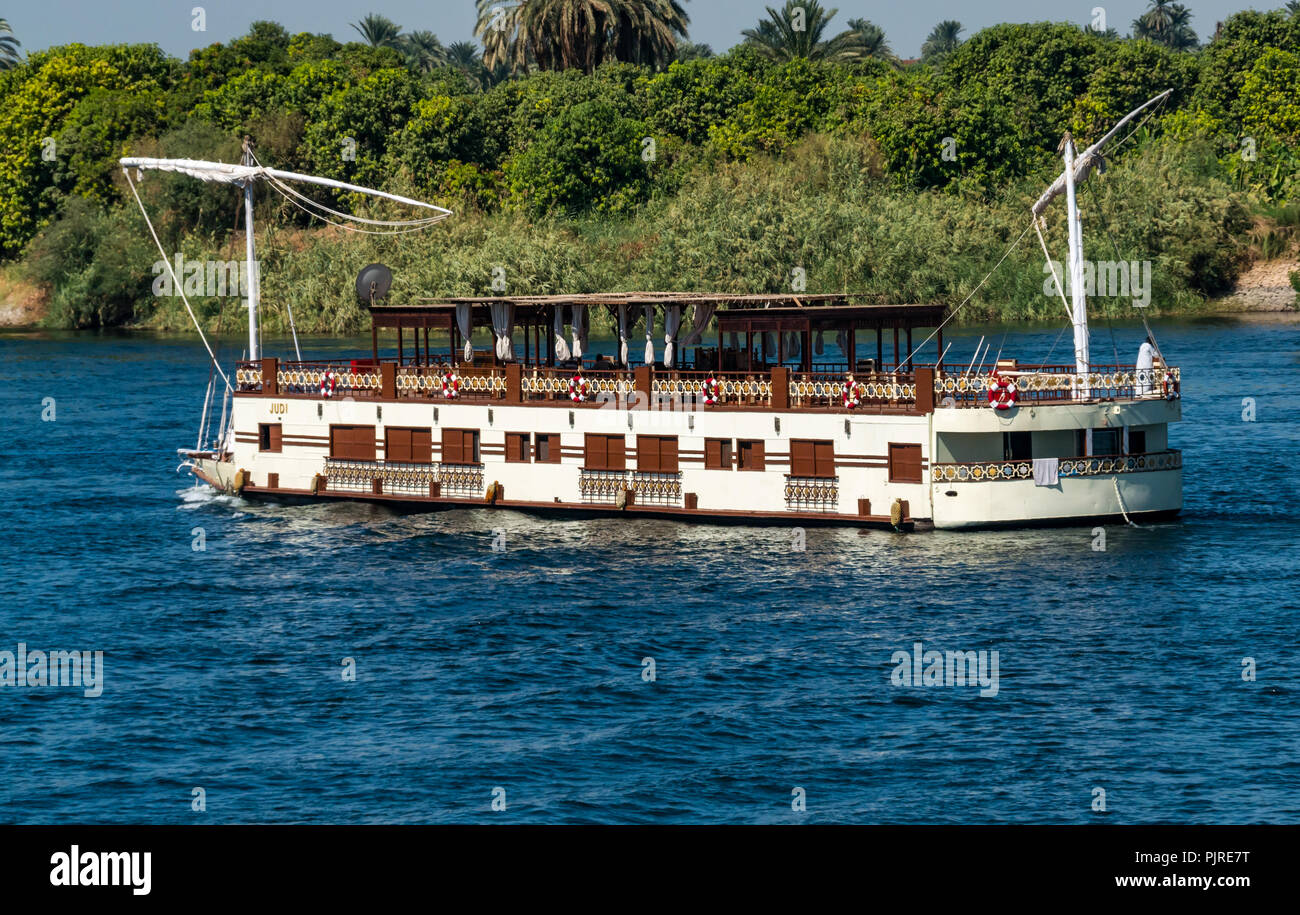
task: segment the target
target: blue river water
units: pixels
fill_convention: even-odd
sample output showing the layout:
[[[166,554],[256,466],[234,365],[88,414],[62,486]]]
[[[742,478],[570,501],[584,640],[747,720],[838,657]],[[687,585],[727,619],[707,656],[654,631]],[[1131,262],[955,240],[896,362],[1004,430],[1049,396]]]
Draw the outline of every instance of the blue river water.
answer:
[[[113,823],[552,823],[1111,823],[1300,821],[1300,482],[1300,324],[1290,318],[1212,319],[1154,325],[1169,360],[1184,367],[1184,422],[1170,432],[1185,458],[1185,512],[1178,521],[1142,528],[1108,526],[1101,552],[1090,529],[908,534],[809,528],[803,553],[785,529],[690,525],[658,520],[556,519],[483,509],[409,515],[360,504],[263,505],[209,492],[176,471],[176,447],[193,446],[208,367],[192,338],[11,333],[0,336],[4,381],[0,386],[0,649],[103,651],[102,695],[71,687],[0,686],[0,822]],[[928,649],[999,652],[999,688],[893,686],[894,654]],[[968,360],[982,334],[1022,361],[1047,356],[1058,329],[975,328],[959,332],[948,360]],[[1135,358],[1141,327],[1114,327],[1121,361]],[[1094,359],[1111,362],[1110,329],[1094,326]],[[505,529],[505,551],[492,550],[493,529]],[[1068,360],[1068,333],[1053,361]],[[336,345],[307,341],[316,356]]]

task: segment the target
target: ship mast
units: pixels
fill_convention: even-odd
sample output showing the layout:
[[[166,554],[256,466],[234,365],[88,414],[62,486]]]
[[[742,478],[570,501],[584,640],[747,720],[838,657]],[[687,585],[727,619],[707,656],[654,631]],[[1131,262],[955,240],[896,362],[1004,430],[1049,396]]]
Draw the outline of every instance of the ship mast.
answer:
[[[1068,213],[1069,260],[1072,314],[1076,374],[1079,379],[1080,395],[1085,399],[1089,393],[1088,377],[1089,369],[1089,332],[1085,289],[1081,221],[1077,205],[1075,177],[1075,149],[1072,135],[1067,130],[1062,143],[1065,170],[1064,174]]]
[[[244,196],[246,247],[246,271],[249,339],[248,358],[254,362],[260,358],[260,338],[258,321],[259,289],[259,278],[256,268],[254,230],[254,181],[251,176],[244,180]],[[250,140],[246,135],[243,142],[242,166],[250,167],[254,165]]]
[[[1069,258],[1071,297],[1071,320],[1073,325],[1076,369],[1076,390],[1086,397],[1089,393],[1088,373],[1090,369],[1088,320],[1084,282],[1082,224],[1077,205],[1076,186],[1087,179],[1093,167],[1101,164],[1100,150],[1129,122],[1145,109],[1168,98],[1173,90],[1166,90],[1130,112],[1099,140],[1077,156],[1073,139],[1069,131],[1065,134],[1060,148],[1066,169],[1031,207],[1034,221],[1041,219],[1043,213],[1052,200],[1064,193],[1067,199],[1069,240]]]

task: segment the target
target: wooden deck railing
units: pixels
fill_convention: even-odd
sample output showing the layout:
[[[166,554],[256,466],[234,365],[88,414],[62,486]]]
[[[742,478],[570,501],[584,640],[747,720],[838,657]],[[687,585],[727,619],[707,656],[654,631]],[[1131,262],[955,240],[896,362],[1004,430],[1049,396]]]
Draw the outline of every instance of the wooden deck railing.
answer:
[[[236,364],[237,391],[289,397],[349,396],[360,399],[488,400],[509,403],[575,402],[599,405],[611,402],[636,409],[652,408],[665,398],[689,401],[701,408],[716,407],[830,410],[840,412],[912,412],[937,407],[987,408],[992,372],[969,372],[966,366],[921,367],[912,372],[861,373],[853,375],[853,406],[846,408],[844,394],[849,375],[841,371],[798,372],[779,366],[764,371],[726,372],[640,367],[635,369],[596,367],[578,369],[518,366],[399,365],[392,361],[334,360],[283,363],[270,359]],[[1016,383],[1018,404],[1059,403],[1176,398],[1181,395],[1181,372],[1174,367],[1140,371],[1132,366],[1098,365],[1083,379],[1068,365],[1026,365],[1000,372]],[[934,387],[932,395],[918,398],[917,381]],[[274,369],[273,385],[263,376]],[[584,394],[579,402],[572,395],[581,388]]]

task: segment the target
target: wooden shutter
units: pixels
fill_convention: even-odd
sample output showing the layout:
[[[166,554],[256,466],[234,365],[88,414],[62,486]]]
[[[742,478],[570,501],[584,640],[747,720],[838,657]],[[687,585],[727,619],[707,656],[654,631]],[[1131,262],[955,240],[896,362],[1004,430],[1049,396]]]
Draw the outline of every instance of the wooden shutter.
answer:
[[[660,449],[661,439],[656,436],[639,435],[637,439],[637,470],[644,472],[655,472],[661,470]]]
[[[765,459],[764,442],[759,440],[741,442],[740,469],[746,470],[761,471],[765,469]]]
[[[371,426],[331,425],[330,430],[330,456],[337,459],[367,461],[374,461],[376,454],[375,429]]]
[[[453,464],[464,463],[463,438],[462,430],[456,429],[442,429],[442,447],[441,462]]]
[[[506,461],[511,462],[529,462],[529,433],[506,433]]]
[[[678,452],[678,440],[675,436],[660,437],[659,448],[660,472],[675,473],[679,471]]]
[[[889,443],[889,482],[912,483],[920,483],[922,479],[921,474],[921,446],[917,444],[911,444]]]
[[[607,468],[613,470],[626,470],[625,436],[621,435],[607,436],[606,453]]]
[[[722,447],[723,441],[720,439],[707,439],[705,443],[705,463],[706,469],[723,469],[722,452]]]
[[[816,475],[815,456],[815,442],[808,440],[792,440],[790,444],[791,452],[791,475],[802,477],[811,477]]]
[[[412,462],[412,429],[391,427],[386,430],[385,460],[390,462],[407,463]]]
[[[411,459],[412,463],[427,464],[432,463],[432,437],[431,428],[416,428],[411,430]]]
[[[586,468],[596,470],[604,470],[609,468],[607,456],[607,440],[605,436],[594,434],[586,434],[584,439],[585,449],[584,463]]]
[[[814,445],[814,476],[821,477],[834,477],[836,473],[833,441],[816,441]]]
[[[559,436],[554,434],[537,434],[536,439],[536,461],[547,463],[559,463],[561,458]]]

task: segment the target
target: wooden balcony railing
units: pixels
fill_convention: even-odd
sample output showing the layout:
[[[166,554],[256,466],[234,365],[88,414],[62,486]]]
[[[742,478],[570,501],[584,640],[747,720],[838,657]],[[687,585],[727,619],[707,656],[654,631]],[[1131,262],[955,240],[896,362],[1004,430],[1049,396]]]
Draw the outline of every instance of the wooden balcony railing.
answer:
[[[843,400],[848,374],[836,371],[796,372],[784,367],[752,372],[719,372],[641,367],[635,370],[600,367],[569,369],[517,366],[467,366],[455,369],[450,380],[446,365],[398,365],[392,361],[344,360],[281,363],[271,359],[237,363],[235,377],[238,392],[293,397],[348,396],[360,399],[455,399],[503,401],[507,403],[574,402],[575,376],[581,375],[587,404],[617,403],[634,409],[651,409],[664,399],[682,400],[697,408],[753,408],[876,412],[928,410],[932,401],[936,407],[987,408],[991,372],[969,372],[965,366],[947,365],[908,372],[859,373],[854,375],[855,405],[847,408]],[[1100,365],[1082,379],[1070,365],[1039,365],[1003,370],[1002,374],[1016,383],[1018,404],[1067,403],[1119,400],[1174,399],[1181,396],[1181,371],[1175,367],[1141,371],[1132,366]],[[925,386],[933,385],[932,396],[918,397],[918,377]],[[275,367],[275,386],[268,389],[264,373]]]

